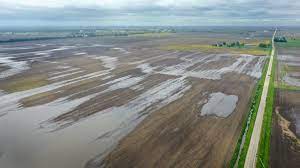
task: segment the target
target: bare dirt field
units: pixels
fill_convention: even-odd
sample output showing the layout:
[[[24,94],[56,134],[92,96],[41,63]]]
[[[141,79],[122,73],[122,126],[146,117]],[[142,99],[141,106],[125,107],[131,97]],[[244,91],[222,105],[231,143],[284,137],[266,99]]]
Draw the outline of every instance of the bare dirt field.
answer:
[[[110,37],[50,40],[27,42],[10,43],[0,45],[0,167],[44,168],[117,167],[226,167],[230,160],[239,136],[243,122],[247,114],[250,96],[255,84],[260,77],[265,57],[252,55],[214,52],[163,50],[160,46],[169,44],[208,43],[221,39],[238,37],[242,38],[240,34],[232,35],[202,33],[193,36],[185,34],[155,38],[151,37]]]
[[[299,128],[300,116],[300,112],[299,114],[300,108],[300,92],[298,91],[277,90],[276,95],[277,100],[276,101],[276,106],[274,118],[272,135],[271,144],[271,167],[281,168],[284,167],[300,167],[300,138],[299,140],[300,134]]]
[[[300,93],[299,84],[300,80],[299,76],[300,70],[300,61],[299,48],[291,47],[278,47],[278,52],[277,77],[275,83],[277,87],[276,92],[275,106],[272,126],[271,147],[270,166],[275,168],[292,167],[300,167]]]

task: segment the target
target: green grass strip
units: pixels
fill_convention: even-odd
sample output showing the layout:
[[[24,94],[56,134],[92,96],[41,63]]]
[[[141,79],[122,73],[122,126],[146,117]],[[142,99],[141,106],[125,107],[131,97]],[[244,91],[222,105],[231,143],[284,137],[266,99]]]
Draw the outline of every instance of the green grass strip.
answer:
[[[244,164],[249,146],[254,126],[257,113],[258,110],[261,97],[264,83],[266,76],[269,62],[269,58],[268,58],[264,66],[262,76],[260,80],[258,82],[252,94],[251,99],[251,103],[248,114],[247,118],[245,119],[243,123],[243,127],[233,155],[229,166],[232,168],[234,167],[237,161],[240,149],[242,147],[239,160],[236,166],[240,168],[244,167]],[[242,141],[244,133],[246,132],[246,136],[245,139],[243,146],[241,146]],[[250,124],[249,122],[247,133],[246,130],[247,126],[247,122],[249,118],[250,120]]]
[[[268,168],[269,166],[270,146],[271,135],[272,127],[272,116],[274,108],[275,87],[274,82],[275,76],[275,72],[277,65],[277,61],[275,55],[274,57],[270,79],[270,82],[268,90],[268,95],[267,97],[265,111],[263,121],[262,129],[259,146],[257,157],[259,157],[256,159],[261,161],[257,162],[256,168]]]

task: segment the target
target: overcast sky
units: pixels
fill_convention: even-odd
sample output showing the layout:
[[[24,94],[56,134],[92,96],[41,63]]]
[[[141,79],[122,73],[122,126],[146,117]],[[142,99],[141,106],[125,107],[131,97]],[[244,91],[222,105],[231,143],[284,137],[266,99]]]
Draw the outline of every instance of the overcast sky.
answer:
[[[0,26],[38,26],[56,25],[65,26],[147,26],[151,25],[160,26],[175,25],[182,26],[241,25],[251,25],[255,26],[272,25],[300,25],[300,0],[0,0]]]

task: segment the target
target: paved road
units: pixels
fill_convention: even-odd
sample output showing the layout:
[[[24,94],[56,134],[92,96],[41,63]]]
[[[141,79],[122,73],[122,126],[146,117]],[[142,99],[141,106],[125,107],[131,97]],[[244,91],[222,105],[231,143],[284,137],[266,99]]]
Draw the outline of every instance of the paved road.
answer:
[[[268,91],[270,81],[270,77],[272,69],[273,59],[275,51],[274,38],[276,34],[277,29],[276,29],[273,35],[272,40],[272,45],[273,49],[272,50],[266,77],[264,85],[257,115],[255,122],[255,123],[251,138],[250,143],[247,154],[245,163],[244,168],[255,168],[256,166],[257,153],[258,149],[261,132],[262,125],[263,121],[264,112],[265,110],[266,102]]]

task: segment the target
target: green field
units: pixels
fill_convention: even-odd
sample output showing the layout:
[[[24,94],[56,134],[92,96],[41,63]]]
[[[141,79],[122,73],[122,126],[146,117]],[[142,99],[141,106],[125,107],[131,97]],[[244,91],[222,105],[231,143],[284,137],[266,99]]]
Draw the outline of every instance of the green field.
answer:
[[[277,46],[285,48],[290,47],[300,47],[300,39],[288,39],[286,43],[282,42],[280,42],[278,43],[277,41],[276,45],[279,45]]]

